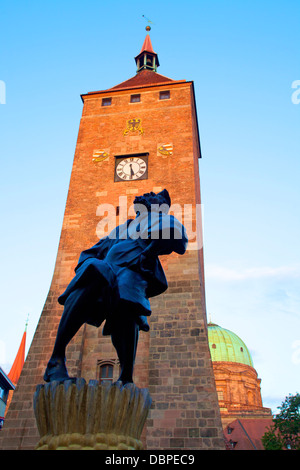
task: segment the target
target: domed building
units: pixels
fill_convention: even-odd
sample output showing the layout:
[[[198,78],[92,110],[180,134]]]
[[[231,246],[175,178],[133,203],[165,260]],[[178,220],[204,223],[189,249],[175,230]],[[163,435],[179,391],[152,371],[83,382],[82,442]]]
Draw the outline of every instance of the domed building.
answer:
[[[208,325],[208,335],[209,345],[212,361],[224,433],[227,439],[231,442],[233,447],[239,442],[238,449],[245,449],[241,446],[249,445],[249,449],[262,446],[260,439],[265,430],[266,426],[271,424],[272,420],[271,409],[263,407],[261,395],[261,381],[254,367],[251,355],[246,345],[235,333],[210,322]],[[245,429],[250,426],[255,430],[254,434],[260,434],[260,436],[254,436],[252,431],[252,440],[250,436],[251,433]],[[235,437],[236,441],[232,440],[233,435],[229,437],[229,434],[234,434],[234,430],[236,435],[239,434],[239,438]],[[260,427],[261,431],[257,432]],[[256,438],[256,446],[254,443]]]

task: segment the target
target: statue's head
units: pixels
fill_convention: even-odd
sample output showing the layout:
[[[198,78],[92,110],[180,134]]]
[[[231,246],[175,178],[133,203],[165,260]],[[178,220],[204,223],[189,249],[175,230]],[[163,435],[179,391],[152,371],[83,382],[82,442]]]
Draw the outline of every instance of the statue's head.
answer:
[[[151,192],[138,196],[134,199],[134,208],[136,213],[144,211],[151,211],[151,209],[159,207],[159,209],[164,213],[168,213],[169,209],[171,205],[171,199],[168,191],[165,189],[158,193]]]

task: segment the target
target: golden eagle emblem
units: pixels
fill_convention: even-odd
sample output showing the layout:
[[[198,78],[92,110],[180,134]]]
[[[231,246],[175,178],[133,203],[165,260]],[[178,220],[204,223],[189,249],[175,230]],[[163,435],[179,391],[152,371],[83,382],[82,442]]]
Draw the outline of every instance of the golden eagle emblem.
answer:
[[[141,119],[135,118],[134,118],[127,121],[127,126],[124,132],[123,133],[124,136],[128,135],[129,132],[134,132],[138,131],[141,136],[144,132],[144,131],[141,126]]]

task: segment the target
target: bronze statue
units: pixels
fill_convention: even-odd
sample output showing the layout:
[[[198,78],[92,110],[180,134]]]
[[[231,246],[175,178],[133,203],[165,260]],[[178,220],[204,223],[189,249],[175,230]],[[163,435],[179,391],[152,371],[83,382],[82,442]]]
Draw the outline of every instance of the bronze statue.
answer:
[[[108,235],[91,248],[82,252],[75,270],[76,275],[57,301],[65,307],[58,329],[54,348],[44,375],[45,382],[69,380],[66,365],[66,346],[84,323],[99,327],[105,319],[103,335],[110,335],[120,361],[121,371],[119,379],[123,384],[133,382],[132,376],[139,334],[139,330],[148,331],[149,327],[146,317],[151,315],[149,298],[160,294],[166,290],[168,286],[165,275],[158,257],[175,252],[179,254],[185,254],[188,241],[185,228],[174,216],[168,214],[171,202],[167,189],[156,194],[152,192],[135,198],[134,203],[136,217],[117,227]]]

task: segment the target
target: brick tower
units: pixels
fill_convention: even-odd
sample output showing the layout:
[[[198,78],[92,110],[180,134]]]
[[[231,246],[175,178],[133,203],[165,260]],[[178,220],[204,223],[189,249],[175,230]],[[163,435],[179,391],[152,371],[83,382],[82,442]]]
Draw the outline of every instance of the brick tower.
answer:
[[[72,279],[80,252],[96,243],[104,227],[103,215],[109,228],[124,222],[124,204],[130,207],[135,196],[147,192],[168,189],[173,203],[180,208],[186,206],[193,209],[183,220],[184,225],[196,221],[196,206],[200,204],[200,189],[198,160],[201,156],[193,81],[173,80],[157,73],[159,62],[148,33],[140,53],[136,56],[137,71],[135,76],[108,90],[92,92],[82,95],[83,109],[54,274],[48,295],[0,438],[0,447],[7,449],[32,449],[38,440],[31,400],[37,383],[41,383],[45,367],[51,353],[62,309],[56,300]],[[201,231],[198,224],[198,250],[190,249],[182,257],[174,253],[160,258],[170,286],[165,293],[151,300],[150,332],[140,334],[134,377],[136,386],[149,389],[153,403],[143,434],[146,449],[223,449],[222,429],[207,334]],[[102,329],[84,325],[67,349],[67,364],[70,375],[91,379],[114,381],[118,376],[118,361],[109,337],[102,337]],[[127,172],[131,161],[134,174]]]

